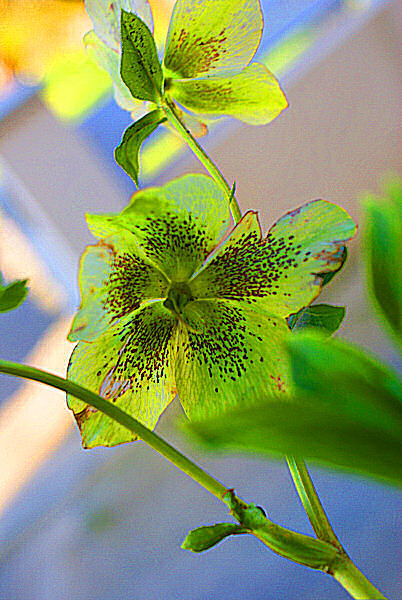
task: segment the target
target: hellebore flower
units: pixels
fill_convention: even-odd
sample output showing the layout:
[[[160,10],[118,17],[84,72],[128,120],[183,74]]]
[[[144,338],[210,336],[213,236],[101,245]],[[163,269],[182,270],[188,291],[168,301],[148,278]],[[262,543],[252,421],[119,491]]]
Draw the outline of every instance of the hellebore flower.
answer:
[[[160,105],[163,99],[172,99],[193,113],[214,116],[229,115],[247,123],[258,125],[270,122],[287,106],[287,101],[277,81],[264,65],[257,63],[249,64],[258,48],[263,27],[263,20],[259,0],[178,0],[175,4],[170,23],[162,66],[159,62],[152,36],[152,16],[147,0],[118,0],[112,1],[86,0],[86,7],[95,29],[86,36],[85,43],[91,49],[100,65],[109,72],[113,80],[117,101],[125,108],[131,110],[135,105],[132,97]],[[123,38],[123,57],[120,71],[120,30]],[[120,77],[120,73],[131,92],[132,98]],[[146,82],[145,86],[138,83],[142,78]],[[120,23],[121,8],[124,12]]]
[[[89,246],[82,259],[80,274],[82,302],[68,339],[79,342],[72,353],[67,377],[108,399],[149,427],[155,426],[161,413],[177,394],[185,412],[191,419],[207,418],[239,405],[249,405],[264,397],[285,398],[289,387],[288,369],[284,343],[290,333],[286,318],[312,302],[320,292],[324,274],[338,270],[344,259],[344,244],[355,233],[355,224],[342,208],[322,200],[313,201],[283,216],[263,239],[257,213],[249,211],[225,239],[220,241],[230,223],[227,198],[213,180],[204,175],[187,175],[159,188],[151,188],[136,192],[130,205],[118,215],[87,215],[90,231],[101,240],[97,245]],[[69,397],[68,401],[80,428],[84,446],[113,445],[134,439],[130,432],[79,400]]]

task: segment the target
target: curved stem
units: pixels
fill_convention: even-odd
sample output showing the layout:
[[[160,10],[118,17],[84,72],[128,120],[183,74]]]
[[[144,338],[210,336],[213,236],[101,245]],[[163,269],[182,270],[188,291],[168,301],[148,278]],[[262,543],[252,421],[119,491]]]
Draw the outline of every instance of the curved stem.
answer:
[[[297,491],[314,531],[319,539],[323,540],[333,545],[343,552],[342,546],[333,529],[322,505],[311,478],[306,464],[303,460],[292,457],[287,457],[288,466],[294,482]]]
[[[224,485],[210,475],[151,430],[113,404],[94,393],[71,381],[35,368],[7,361],[0,360],[0,372],[15,376],[40,382],[68,393],[102,412],[134,433],[146,443],[220,500],[227,490]]]
[[[230,208],[233,219],[235,223],[239,222],[242,215],[237,201],[232,193],[231,188],[218,168],[183,123],[177,113],[174,103],[166,97],[165,98],[162,107],[169,122],[178,132],[209,173],[223,190],[230,200]]]
[[[250,508],[245,502],[189,459],[160,437],[113,404],[87,389],[71,381],[35,368],[7,361],[0,360],[0,372],[40,382],[50,386],[64,391],[74,396],[107,415],[134,433],[150,446],[220,500],[227,504],[230,497],[231,512],[241,523]],[[260,521],[256,531],[249,531],[275,552],[290,559],[310,567],[318,569],[328,567],[338,560],[337,550],[324,542],[276,525],[265,518],[260,513]]]

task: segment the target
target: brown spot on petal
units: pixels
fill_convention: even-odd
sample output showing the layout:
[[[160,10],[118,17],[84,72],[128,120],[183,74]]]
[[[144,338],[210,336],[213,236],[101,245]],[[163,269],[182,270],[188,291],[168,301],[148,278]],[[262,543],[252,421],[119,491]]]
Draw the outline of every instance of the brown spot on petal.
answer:
[[[87,327],[87,324],[82,324],[71,331],[71,334],[74,334],[79,332],[83,330]]]
[[[275,383],[279,392],[286,392],[286,385],[280,375],[279,375],[276,377],[272,375],[270,375],[271,381],[272,379]]]
[[[91,406],[86,406],[83,410],[79,412],[74,414],[77,424],[81,433],[85,422],[90,416],[98,411],[97,409]]]

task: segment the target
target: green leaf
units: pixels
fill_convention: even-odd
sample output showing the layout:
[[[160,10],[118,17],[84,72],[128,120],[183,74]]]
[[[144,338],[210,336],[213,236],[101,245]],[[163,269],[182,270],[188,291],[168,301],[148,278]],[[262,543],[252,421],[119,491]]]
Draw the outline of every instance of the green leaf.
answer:
[[[171,96],[182,105],[193,112],[214,116],[231,116],[249,124],[256,125],[267,124],[277,117],[288,105],[286,98],[275,78],[263,64],[254,63],[237,74],[227,77],[203,78],[180,80],[172,80],[169,89]]]
[[[397,420],[402,417],[402,401],[400,381],[397,375],[385,365],[361,350],[339,339],[327,339],[315,332],[307,332],[296,336],[292,336],[288,343],[290,353],[293,377],[297,393],[301,392],[318,397],[321,402],[347,412],[354,418],[367,421],[371,425],[377,425],[395,432]]]
[[[131,92],[134,98],[153,102],[157,103],[160,99],[162,94],[162,86],[163,76],[161,66],[158,58],[156,46],[151,32],[145,23],[135,15],[122,10],[121,19],[122,56],[121,61],[121,77]]]
[[[138,187],[139,165],[139,153],[141,145],[154,130],[167,119],[161,110],[154,110],[137,121],[126,129],[120,144],[115,150],[115,160],[135,182]]]
[[[229,74],[241,70],[251,61],[259,44],[263,25],[260,3],[256,0],[226,0],[178,0],[175,5],[169,28],[164,59],[164,67],[168,76],[179,78],[190,78]]]
[[[401,485],[402,462],[400,458],[402,451],[401,441],[392,437],[384,438],[383,432],[377,428],[364,426],[336,410],[306,400],[301,404],[274,403],[269,402],[249,408],[241,409],[225,414],[224,418],[198,422],[187,423],[186,427],[194,437],[205,444],[209,450],[217,451],[244,452],[260,456],[265,454],[270,457],[299,456],[321,465],[343,469],[380,479],[388,483]]]
[[[367,277],[369,289],[379,312],[396,336],[400,338],[402,326],[402,274],[399,266],[402,248],[401,241],[402,215],[402,183],[395,180],[389,188],[390,193],[388,197],[380,199],[369,195],[363,205],[365,216],[365,241],[364,245],[367,269]]]
[[[324,333],[332,334],[338,330],[345,316],[346,311],[345,307],[334,306],[325,304],[317,304],[302,309],[288,318],[288,324],[293,331],[296,331],[307,328],[318,328]]]
[[[279,455],[296,455],[324,464],[366,474],[391,483],[401,483],[402,463],[402,414],[400,382],[396,374],[380,363],[348,344],[311,333],[301,333],[296,336],[290,336],[288,343],[296,389],[293,403],[262,400],[251,407],[228,412],[223,418],[193,423],[187,426],[198,438],[215,450],[222,449]]]
[[[209,526],[203,526],[189,532],[183,542],[181,547],[186,550],[190,550],[193,552],[202,552],[214,546],[230,535],[249,533],[249,531],[240,525],[233,523],[220,523]]]
[[[18,280],[11,283],[5,286],[1,282],[1,277],[0,279],[0,312],[5,312],[10,311],[15,309],[23,303],[27,296],[28,292],[27,283],[28,279],[22,280]]]

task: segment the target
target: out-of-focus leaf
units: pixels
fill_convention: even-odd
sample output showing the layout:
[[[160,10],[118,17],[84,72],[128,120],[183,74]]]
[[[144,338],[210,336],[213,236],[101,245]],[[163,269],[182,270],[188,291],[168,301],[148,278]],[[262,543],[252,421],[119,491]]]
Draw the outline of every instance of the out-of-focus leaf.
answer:
[[[162,123],[166,120],[161,110],[154,110],[137,121],[126,129],[120,144],[115,150],[115,160],[135,182],[138,187],[139,167],[139,153],[141,145],[152,132]]]
[[[348,344],[311,333],[302,333],[289,339],[289,349],[295,385],[294,402],[280,402],[262,401],[256,405],[226,413],[224,418],[194,422],[187,426],[196,437],[215,450],[225,449],[281,455],[296,455],[325,464],[369,475],[391,483],[402,483],[402,411],[400,382],[396,374],[380,363]]]
[[[251,408],[234,411],[225,415],[225,419],[217,419],[200,422],[193,422],[187,426],[195,437],[207,445],[210,450],[236,452],[240,451],[254,454],[281,457],[288,455],[301,456],[322,465],[340,468],[368,475],[393,484],[402,484],[401,474],[402,468],[401,454],[402,448],[400,441],[393,439],[384,439],[383,433],[374,427],[365,427],[335,410],[313,404],[307,401],[303,404],[267,403]]]
[[[188,533],[181,546],[184,550],[190,550],[193,552],[202,552],[214,546],[230,535],[234,535],[244,533],[249,533],[249,531],[240,525],[235,523],[220,523],[209,526],[203,526],[193,530]]]
[[[28,293],[27,282],[29,280],[18,280],[11,283],[5,286],[1,282],[1,277],[0,280],[0,312],[5,312],[10,311],[16,308],[21,305],[26,298]]]
[[[402,212],[402,184],[395,179],[388,187],[388,195],[384,198],[377,198],[373,196],[367,196],[363,204],[365,215],[365,240],[364,244],[366,257],[368,285],[377,308],[396,336],[401,336],[402,310],[402,278],[400,265],[402,246],[401,242]]]
[[[135,99],[157,102],[162,94],[162,82],[163,78],[162,69],[158,58],[156,46],[151,32],[145,23],[135,15],[127,12],[123,10],[121,17],[121,37],[122,43],[121,76],[124,82],[130,90]]]
[[[345,307],[334,306],[325,304],[321,304],[317,305],[313,305],[302,309],[288,318],[289,327],[294,331],[298,331],[307,328],[317,328],[321,330],[321,332],[331,335],[338,330],[345,316]]]
[[[315,397],[322,404],[348,414],[359,422],[379,427],[392,433],[401,432],[402,410],[400,381],[396,373],[383,364],[359,349],[343,341],[325,338],[316,332],[307,332],[290,338],[288,344],[290,355],[292,373],[295,386],[296,395],[303,393],[309,397]]]

